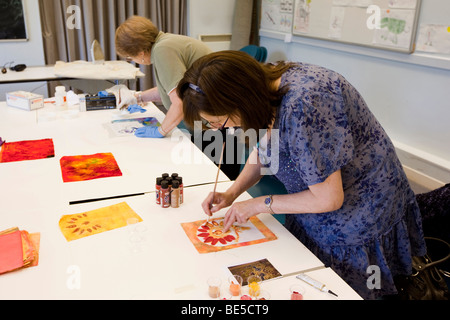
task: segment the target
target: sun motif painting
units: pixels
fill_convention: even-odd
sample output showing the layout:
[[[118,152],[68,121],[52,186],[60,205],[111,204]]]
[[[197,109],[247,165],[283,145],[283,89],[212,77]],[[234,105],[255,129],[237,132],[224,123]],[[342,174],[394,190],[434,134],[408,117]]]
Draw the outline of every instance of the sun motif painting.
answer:
[[[11,143],[6,142],[2,144],[0,154],[0,163],[33,160],[52,158],[55,156],[54,145],[52,139],[44,139],[40,140],[33,140],[25,141],[9,142]]]
[[[63,180],[65,182],[70,182],[83,181],[111,177],[122,176],[122,173],[114,157],[111,153],[98,153],[100,154],[73,156],[68,156],[61,158],[60,162]]]
[[[202,239],[203,237],[203,242],[207,244],[211,244],[213,246],[218,245],[226,245],[230,243],[239,242],[239,234],[245,230],[249,230],[249,227],[232,226],[231,230],[227,232],[223,232],[223,220],[219,222],[215,220],[201,225],[197,232],[197,238]]]
[[[261,243],[278,239],[257,217],[252,217],[246,225],[233,225],[227,232],[223,232],[224,223],[223,218],[214,219],[208,222],[204,220],[188,223],[183,223],[182,226],[185,232],[199,253],[208,253]]]
[[[60,229],[67,241],[72,241],[111,230],[127,226],[127,221],[130,219],[135,219],[139,222],[142,222],[142,218],[137,215],[127,203],[124,202],[119,204],[82,213],[63,216],[59,222]]]

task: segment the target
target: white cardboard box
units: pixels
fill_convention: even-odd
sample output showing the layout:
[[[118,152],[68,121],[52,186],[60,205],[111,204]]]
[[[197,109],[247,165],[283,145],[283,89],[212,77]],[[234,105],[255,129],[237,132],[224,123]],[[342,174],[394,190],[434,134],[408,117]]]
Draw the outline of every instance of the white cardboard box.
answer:
[[[43,95],[33,93],[24,91],[17,91],[11,92],[6,94],[6,101],[8,106],[14,107],[29,111],[45,107],[44,106],[44,99]]]

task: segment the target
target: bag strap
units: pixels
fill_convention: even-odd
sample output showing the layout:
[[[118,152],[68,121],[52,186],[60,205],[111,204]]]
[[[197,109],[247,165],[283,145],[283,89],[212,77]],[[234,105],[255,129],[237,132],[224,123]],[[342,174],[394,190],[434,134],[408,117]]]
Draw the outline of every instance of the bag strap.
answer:
[[[419,263],[413,267],[419,272],[420,271],[423,271],[428,268],[433,266],[437,265],[446,261],[450,258],[450,244],[443,240],[438,238],[430,237],[426,237],[423,239],[427,240],[436,241],[440,242],[444,244],[448,247],[449,251],[449,253],[443,258],[439,260],[427,263]],[[432,261],[427,258],[425,258],[425,262]]]

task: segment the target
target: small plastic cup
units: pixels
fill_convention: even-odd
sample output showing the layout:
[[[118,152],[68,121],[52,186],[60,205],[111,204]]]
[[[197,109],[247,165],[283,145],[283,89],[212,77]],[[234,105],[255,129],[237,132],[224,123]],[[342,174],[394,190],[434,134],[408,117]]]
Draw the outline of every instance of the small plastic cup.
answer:
[[[270,300],[271,296],[269,292],[266,290],[260,290],[259,294],[257,299],[260,300]]]
[[[296,284],[292,285],[291,285],[290,289],[291,297],[290,295],[290,300],[303,300],[304,298],[304,296],[305,290],[303,286]]]
[[[141,252],[143,249],[143,244],[145,239],[144,235],[145,229],[141,229],[146,227],[139,225],[139,220],[136,218],[129,218],[128,220],[127,218],[128,237],[130,248],[130,250],[134,253]]]
[[[208,293],[210,297],[215,299],[220,297],[220,293],[221,279],[216,277],[210,277],[207,282],[208,286]]]
[[[243,281],[242,277],[238,275],[233,275],[228,278],[229,287],[229,291],[232,295],[233,296],[239,296],[241,293],[241,289]]]
[[[249,276],[247,280],[248,284],[248,288],[249,294],[251,297],[256,298],[258,297],[260,293],[260,289],[261,277],[260,277],[256,275],[251,275],[253,276]]]
[[[221,289],[220,294],[219,300],[232,300],[233,298],[232,294],[227,290],[222,290]]]

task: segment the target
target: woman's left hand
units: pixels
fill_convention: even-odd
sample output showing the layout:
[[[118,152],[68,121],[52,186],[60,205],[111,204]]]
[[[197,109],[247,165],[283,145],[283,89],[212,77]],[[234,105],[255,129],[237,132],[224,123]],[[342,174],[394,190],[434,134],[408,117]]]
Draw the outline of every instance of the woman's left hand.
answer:
[[[227,232],[235,222],[240,223],[238,224],[243,224],[247,223],[249,219],[253,216],[257,215],[259,213],[257,203],[254,201],[257,199],[251,199],[246,201],[234,203],[230,208],[225,215],[224,222],[224,227],[223,232]]]

